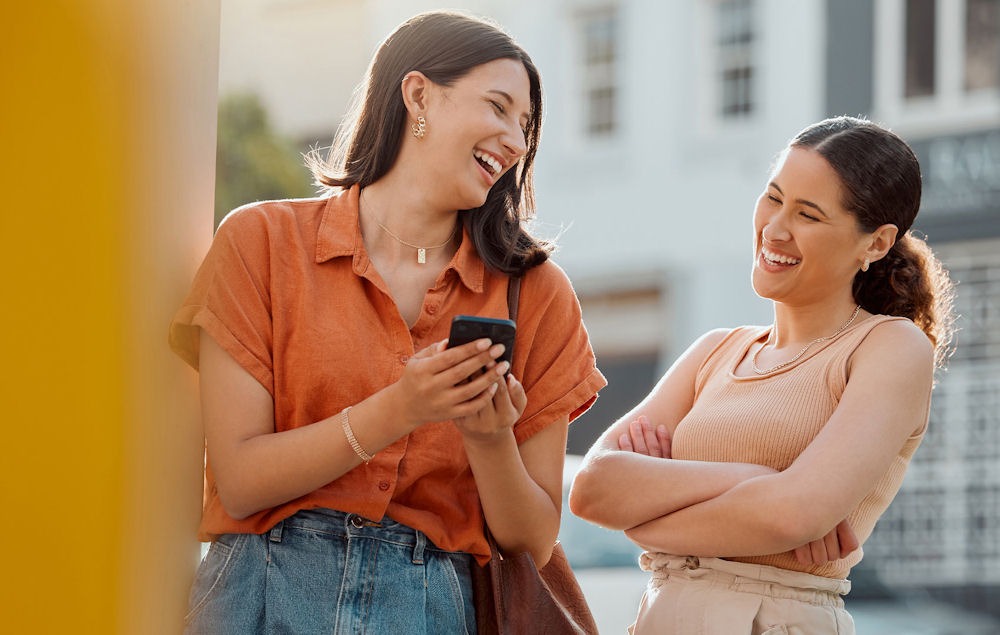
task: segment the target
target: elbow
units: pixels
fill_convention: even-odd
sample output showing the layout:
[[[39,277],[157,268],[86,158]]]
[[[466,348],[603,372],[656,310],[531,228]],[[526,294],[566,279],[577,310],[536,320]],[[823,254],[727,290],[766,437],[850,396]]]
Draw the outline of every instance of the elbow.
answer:
[[[232,489],[217,486],[217,496],[222,507],[228,516],[235,520],[243,520],[260,511],[254,504],[253,500],[237,491],[232,491]]]
[[[551,558],[554,546],[554,544],[549,548],[531,552],[532,558],[534,562],[536,569],[540,571],[542,569],[548,564]]]
[[[784,501],[784,503],[765,509],[765,514],[761,519],[765,526],[765,531],[773,537],[781,548],[790,550],[823,537],[836,522],[827,526],[826,520],[818,515],[809,511],[814,508],[814,503],[802,504],[796,504],[791,501]]]
[[[589,467],[584,467],[575,477],[571,484],[568,499],[569,509],[575,515],[587,521],[596,522],[600,513],[600,506],[597,494],[595,481],[592,471]]]
[[[576,476],[571,485],[568,500],[570,511],[578,517],[592,523],[606,528],[618,530],[626,529],[629,525],[623,524],[621,516],[615,512],[614,502],[608,498],[612,492],[607,491],[600,474],[601,458],[595,458],[590,460]]]

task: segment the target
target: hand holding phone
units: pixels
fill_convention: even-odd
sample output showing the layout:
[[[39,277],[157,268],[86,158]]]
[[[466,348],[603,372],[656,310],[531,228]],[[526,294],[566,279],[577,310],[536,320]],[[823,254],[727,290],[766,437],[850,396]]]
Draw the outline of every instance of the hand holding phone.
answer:
[[[506,361],[511,365],[513,353],[516,329],[516,325],[513,320],[463,315],[453,317],[447,348],[451,348],[483,338],[489,338],[494,344],[499,343],[504,345],[504,352],[496,361]]]

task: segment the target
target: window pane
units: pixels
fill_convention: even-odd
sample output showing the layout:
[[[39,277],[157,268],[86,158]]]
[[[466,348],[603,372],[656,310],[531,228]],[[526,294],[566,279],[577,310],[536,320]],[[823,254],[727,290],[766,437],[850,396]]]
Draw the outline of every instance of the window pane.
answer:
[[[601,136],[613,133],[615,128],[616,100],[616,73],[618,34],[618,21],[615,9],[585,12],[581,17],[580,27],[583,49],[583,93],[585,97],[585,131],[592,136]]]
[[[965,76],[964,86],[967,91],[973,91],[1000,87],[1000,0],[967,0],[966,9]]]
[[[740,118],[752,114],[754,107],[754,88],[753,73],[755,25],[754,20],[754,3],[750,0],[726,0],[716,4],[716,33],[719,91],[718,111],[723,119]]]
[[[933,95],[935,90],[935,0],[906,0],[906,60],[905,97],[915,97]]]

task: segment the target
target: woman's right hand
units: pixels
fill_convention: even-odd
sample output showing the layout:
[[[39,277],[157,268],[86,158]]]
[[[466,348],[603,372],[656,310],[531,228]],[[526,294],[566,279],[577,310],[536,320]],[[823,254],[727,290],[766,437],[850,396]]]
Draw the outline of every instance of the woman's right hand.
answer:
[[[801,546],[794,550],[797,561],[804,565],[822,565],[845,557],[860,547],[860,543],[852,528],[845,519],[823,537]]]
[[[489,339],[481,339],[453,348],[446,348],[447,340],[442,340],[419,351],[409,359],[401,377],[393,386],[402,407],[405,419],[415,428],[427,422],[449,420],[474,415],[489,403],[497,389],[497,382],[503,379],[503,374],[496,371],[496,360],[504,351],[503,344],[492,344]]]

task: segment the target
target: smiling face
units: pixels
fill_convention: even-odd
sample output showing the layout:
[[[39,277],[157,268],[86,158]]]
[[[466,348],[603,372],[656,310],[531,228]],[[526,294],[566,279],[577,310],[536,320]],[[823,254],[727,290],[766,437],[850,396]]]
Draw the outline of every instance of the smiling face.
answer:
[[[502,58],[477,66],[450,86],[429,85],[426,115],[428,133],[424,139],[416,140],[423,171],[427,173],[426,183],[438,189],[441,200],[454,209],[472,209],[483,204],[490,189],[505,172],[514,169],[527,150],[524,129],[531,115],[530,86],[527,71],[520,61]]]
[[[793,146],[782,154],[765,190],[758,199],[754,215],[755,237],[755,260],[752,277],[754,291],[762,297],[795,305],[803,305],[851,293],[851,286],[872,236],[861,231],[854,216],[841,205],[844,200],[840,178],[826,160],[814,150]]]

